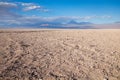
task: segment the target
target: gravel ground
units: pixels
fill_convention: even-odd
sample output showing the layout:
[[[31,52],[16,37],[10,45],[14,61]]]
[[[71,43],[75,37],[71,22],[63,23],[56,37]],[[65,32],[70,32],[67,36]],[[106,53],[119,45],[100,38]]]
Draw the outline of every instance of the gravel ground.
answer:
[[[120,80],[120,30],[106,30],[102,29],[98,30],[94,29],[95,30],[90,29],[92,30],[0,30],[0,80]]]

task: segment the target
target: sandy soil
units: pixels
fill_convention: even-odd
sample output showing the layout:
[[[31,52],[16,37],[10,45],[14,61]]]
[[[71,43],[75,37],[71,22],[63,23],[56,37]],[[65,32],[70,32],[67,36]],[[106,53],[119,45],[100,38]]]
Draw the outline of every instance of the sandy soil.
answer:
[[[21,31],[17,30],[1,30],[0,33],[0,80],[120,80],[120,30],[36,30],[30,30],[24,31],[26,30]]]

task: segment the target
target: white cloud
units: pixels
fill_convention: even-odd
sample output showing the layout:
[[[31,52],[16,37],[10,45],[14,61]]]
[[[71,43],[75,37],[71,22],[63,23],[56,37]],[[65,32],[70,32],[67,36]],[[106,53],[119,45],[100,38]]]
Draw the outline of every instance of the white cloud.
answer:
[[[22,3],[18,3],[23,7],[23,11],[27,11],[36,10],[42,12],[48,12],[49,10],[50,9],[46,9],[42,6],[34,3],[26,3],[20,2]]]
[[[106,19],[112,18],[112,16],[106,15],[105,16],[101,16],[101,18],[105,19],[108,18]]]
[[[22,6],[28,6],[35,5],[33,3],[21,3]]]
[[[28,6],[24,8],[24,11],[28,11],[37,9],[41,9],[43,7],[34,5],[32,6]]]
[[[6,7],[6,8],[10,7],[14,7],[18,6],[14,3],[2,2],[0,2],[0,7]]]
[[[39,11],[45,12],[49,12],[51,10],[47,9],[42,9]]]
[[[88,16],[82,17],[80,18],[86,20],[95,19],[108,19],[113,17],[108,15],[104,15],[102,16]]]
[[[48,24],[42,24],[39,26],[45,26],[43,27],[50,26],[49,24]]]
[[[87,20],[92,19],[97,17],[95,16],[84,16],[86,17],[83,17],[81,18]]]

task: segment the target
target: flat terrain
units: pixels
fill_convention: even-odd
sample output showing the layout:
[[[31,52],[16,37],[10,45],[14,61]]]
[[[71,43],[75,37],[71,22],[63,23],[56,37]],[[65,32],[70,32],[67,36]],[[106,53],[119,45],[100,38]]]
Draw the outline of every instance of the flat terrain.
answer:
[[[120,80],[120,30],[107,30],[103,29],[95,30],[90,29],[92,30],[0,30],[0,80]]]

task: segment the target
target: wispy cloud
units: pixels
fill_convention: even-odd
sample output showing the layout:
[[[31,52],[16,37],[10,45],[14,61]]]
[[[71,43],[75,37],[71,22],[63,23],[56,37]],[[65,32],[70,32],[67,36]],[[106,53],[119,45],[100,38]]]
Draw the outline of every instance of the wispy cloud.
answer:
[[[37,10],[42,10],[40,11],[45,10],[47,9],[45,9],[40,5],[38,5],[34,3],[21,3],[22,7],[23,5],[23,9],[24,11]]]
[[[87,20],[92,19],[109,19],[113,17],[108,15],[107,15],[104,15],[100,16],[86,16],[81,18]]]
[[[9,8],[11,7],[15,7],[18,6],[14,3],[2,2],[0,2],[0,7],[4,8],[3,7]]]
[[[43,7],[40,5],[34,3],[30,3],[16,2],[0,2],[0,18],[1,20],[5,19],[9,20],[7,19],[11,19],[23,16],[23,15],[20,14],[16,11],[20,10],[18,11],[24,13],[24,11],[32,11],[30,10],[34,11],[43,12],[47,12],[50,10]],[[16,10],[15,12],[13,11]]]
[[[24,8],[24,11],[28,11],[37,9],[41,9],[41,6],[37,6],[35,5],[33,6],[29,6]]]
[[[18,11],[22,10],[25,11],[29,11],[34,10],[42,12],[48,12],[50,10],[48,9],[47,9],[40,5],[34,3],[30,3],[16,2],[12,3],[14,2],[0,2],[0,10],[1,12],[6,11],[6,13],[8,9],[9,10],[16,8],[20,10]],[[8,10],[8,12],[9,12],[9,11]]]
[[[23,6],[30,6],[35,4],[32,3],[28,3],[18,2]]]

